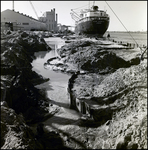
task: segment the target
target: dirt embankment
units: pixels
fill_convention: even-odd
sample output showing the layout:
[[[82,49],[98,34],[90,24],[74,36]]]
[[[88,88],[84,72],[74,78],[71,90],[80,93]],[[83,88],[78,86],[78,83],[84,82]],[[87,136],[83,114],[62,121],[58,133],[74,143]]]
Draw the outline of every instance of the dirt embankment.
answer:
[[[61,126],[58,132],[46,130],[45,129],[42,124],[38,124],[37,129],[31,130],[29,126],[25,123],[35,123],[39,121],[42,121],[51,115],[53,115],[57,108],[51,107],[54,110],[50,114],[48,108],[50,107],[46,100],[44,93],[38,90],[33,86],[47,80],[32,71],[32,66],[30,65],[34,52],[44,50],[50,50],[49,48],[42,38],[35,35],[29,35],[24,32],[12,32],[11,34],[4,37],[2,37],[1,54],[1,109],[1,148],[4,149],[48,149],[52,148],[63,149],[68,148],[77,149],[81,148],[90,149],[147,149],[147,57],[145,54],[142,62],[140,58],[140,49],[130,49],[121,45],[117,45],[113,42],[101,40],[92,40],[88,39],[76,41],[66,45],[58,50],[59,56],[58,58],[51,59],[45,64],[47,68],[50,66],[53,70],[62,71],[68,73],[74,73],[69,81],[69,91],[72,108],[76,109],[82,113],[82,118],[78,120],[73,124],[71,123]],[[44,116],[47,111],[49,115]]]
[[[90,72],[94,72],[102,74],[110,73],[115,71],[116,69],[124,67],[130,67],[131,65],[135,65],[140,63],[139,54],[140,50],[138,49],[132,50],[125,46],[119,45],[116,44],[110,41],[99,40],[91,39],[86,39],[88,38],[80,40],[73,41],[68,44],[67,44],[60,49],[58,49],[59,58],[51,59],[53,60],[48,60],[45,64],[46,67],[50,67],[54,70],[60,70],[67,73],[73,73],[77,71]],[[132,57],[131,54],[130,54],[132,51]]]
[[[9,34],[4,37],[2,37],[1,52],[1,94],[1,101],[6,101],[9,107],[13,108],[16,112],[17,113],[23,113],[29,121],[28,115],[27,117],[27,112],[32,106],[32,108],[38,106],[38,103],[42,98],[45,99],[44,96],[42,96],[41,92],[34,87],[36,84],[44,82],[49,80],[50,79],[45,79],[41,76],[36,73],[37,72],[32,71],[32,67],[31,63],[34,57],[34,52],[45,50],[43,51],[49,51],[50,49],[43,39],[37,36],[32,34],[28,34],[25,32],[21,32],[17,31],[19,32],[13,32]]]
[[[63,133],[68,133],[67,139],[65,143],[67,147],[74,148],[115,149],[147,149],[147,57],[145,52],[142,61],[140,48],[131,49],[122,45],[118,45],[110,41],[85,39],[69,43],[60,49],[58,49],[59,57],[49,61],[46,63],[46,67],[50,66],[53,70],[66,72],[69,73],[74,73],[69,81],[69,87],[68,87],[71,103],[71,107],[81,112],[83,116],[77,125],[69,125],[65,126],[61,129]]]
[[[50,79],[45,79],[32,70],[32,66],[31,63],[34,57],[34,52],[42,51],[48,51],[52,49],[45,43],[44,39],[32,33],[28,34],[27,32],[18,31],[16,32],[9,32],[5,35],[1,35],[1,149],[42,149],[55,148],[62,147],[62,143],[61,139],[57,133],[53,132],[47,132],[42,136],[44,132],[42,129],[42,125],[40,124],[34,133],[28,125],[28,124],[33,123],[37,123],[42,121],[48,117],[53,116],[54,112],[49,113],[49,101],[46,97],[45,93],[35,88],[35,85],[48,81]],[[55,139],[58,144],[53,144]]]
[[[118,148],[131,149],[136,149],[147,148],[147,69],[146,62],[142,62],[138,65],[132,66],[128,68],[121,68],[113,73],[105,75],[95,74],[97,73],[77,74],[77,76],[73,82],[73,86],[71,90],[71,97],[72,105],[84,114],[88,118],[81,124],[88,126],[88,130],[85,132],[87,133],[82,136],[87,138],[87,134],[93,134],[95,141],[88,141],[91,143],[90,148],[104,148],[108,149],[112,148],[114,149]],[[81,131],[81,127],[75,131],[76,132]],[[91,116],[95,121],[89,120]],[[95,131],[91,126],[95,125]],[[99,132],[103,132],[103,134]]]

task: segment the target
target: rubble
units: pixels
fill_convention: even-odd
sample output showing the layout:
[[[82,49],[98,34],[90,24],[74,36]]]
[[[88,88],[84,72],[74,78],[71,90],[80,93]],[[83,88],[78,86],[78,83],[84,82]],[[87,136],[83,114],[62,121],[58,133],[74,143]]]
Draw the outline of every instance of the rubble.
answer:
[[[98,40],[88,41],[77,41],[71,42],[60,49],[58,49],[59,56],[58,61],[48,61],[48,63],[52,64],[53,68],[73,75],[69,78],[68,91],[71,104],[70,107],[80,112],[82,116],[76,126],[75,124],[64,126],[61,130],[64,132],[69,133],[69,142],[66,142],[66,146],[76,149],[76,148],[107,149],[138,149],[147,148],[147,116],[146,118],[147,110],[147,59],[146,54],[143,60],[140,59],[141,53],[139,48],[131,49],[125,46],[119,46],[112,43],[106,46],[103,46],[103,42]],[[93,135],[95,139],[88,138],[89,134]],[[57,65],[59,60],[62,65]],[[80,133],[80,135],[76,134]]]

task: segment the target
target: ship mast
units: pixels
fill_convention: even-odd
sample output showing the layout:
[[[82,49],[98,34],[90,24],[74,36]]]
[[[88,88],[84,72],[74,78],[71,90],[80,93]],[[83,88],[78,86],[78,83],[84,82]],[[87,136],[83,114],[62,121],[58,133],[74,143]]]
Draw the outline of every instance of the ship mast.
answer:
[[[14,12],[14,1],[12,1],[12,9]]]
[[[93,1],[93,7],[95,5],[95,1]]]

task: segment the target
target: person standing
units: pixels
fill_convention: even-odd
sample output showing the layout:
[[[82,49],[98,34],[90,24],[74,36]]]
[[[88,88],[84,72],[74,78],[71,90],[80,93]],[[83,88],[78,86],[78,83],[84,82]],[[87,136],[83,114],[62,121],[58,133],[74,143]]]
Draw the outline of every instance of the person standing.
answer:
[[[110,38],[110,34],[108,32],[107,38],[109,39]]]

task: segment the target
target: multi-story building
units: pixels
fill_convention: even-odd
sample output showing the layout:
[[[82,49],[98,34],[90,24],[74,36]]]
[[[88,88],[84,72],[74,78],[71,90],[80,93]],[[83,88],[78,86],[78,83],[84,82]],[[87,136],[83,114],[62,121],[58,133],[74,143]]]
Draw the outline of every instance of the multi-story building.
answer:
[[[9,28],[11,24],[11,29],[14,30],[47,30],[47,26],[46,23],[43,22],[39,20],[33,18],[25,14],[17,12],[16,11],[7,9],[7,10],[1,12],[1,31],[2,31]]]
[[[57,27],[57,16],[58,16],[55,12],[55,8],[53,9],[50,10],[52,11],[48,11],[44,13],[42,17],[39,17],[39,20],[33,18],[25,14],[17,12],[13,10],[10,10],[8,9],[2,12],[1,13],[1,31],[2,31],[6,29],[10,29],[8,28],[15,30],[47,30],[51,32],[57,32],[58,28]]]
[[[50,31],[57,32],[58,28],[57,29],[58,16],[55,12],[55,8],[53,9],[50,10],[52,11],[48,11],[44,13],[42,17],[39,17],[39,20],[45,22],[47,26],[47,30]]]

